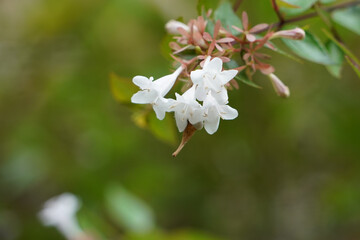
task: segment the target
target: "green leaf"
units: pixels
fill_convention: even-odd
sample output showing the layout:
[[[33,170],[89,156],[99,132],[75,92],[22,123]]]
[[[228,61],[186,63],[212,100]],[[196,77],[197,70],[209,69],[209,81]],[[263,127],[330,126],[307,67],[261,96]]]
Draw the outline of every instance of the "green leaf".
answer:
[[[164,142],[169,144],[169,143],[174,145],[177,141],[177,133],[174,121],[174,118],[171,116],[167,116],[162,120],[157,119],[156,114],[152,111],[148,116],[148,125],[149,129],[153,134],[156,137],[160,140],[164,141]]]
[[[345,57],[347,61],[353,69],[357,74],[360,78],[359,74],[360,70],[360,62],[358,58],[344,45],[337,40],[333,35],[324,29],[323,30],[323,31],[326,35],[328,37],[343,51],[346,56]]]
[[[197,9],[198,15],[202,15],[204,9],[206,11],[210,9],[216,9],[217,5],[218,7],[219,0],[198,0],[197,7]]]
[[[130,103],[131,101],[131,96],[136,92],[139,90],[137,86],[132,83],[131,79],[127,78],[122,78],[118,76],[114,73],[110,73],[110,85],[112,93],[116,100],[122,103]]]
[[[306,32],[306,37],[302,40],[295,40],[287,39],[283,38],[282,40],[294,53],[303,58],[310,61],[321,64],[328,65],[334,64],[327,50],[321,41],[314,35],[307,31]]]
[[[294,9],[296,9],[301,8],[299,6],[291,4],[285,1],[281,0],[276,0],[276,2],[277,6],[287,8]]]
[[[231,33],[235,35],[239,34],[240,33],[231,27],[234,25],[241,28],[242,28],[242,23],[240,19],[234,12],[232,8],[232,6],[229,2],[225,1],[218,7],[214,13],[214,17],[215,21],[220,20],[221,22],[223,27],[231,32]]]
[[[263,87],[261,87],[253,82],[253,81],[248,78],[244,71],[240,72],[235,78],[237,80],[244,83],[245,84],[252,87],[260,89]]]
[[[287,15],[296,15],[304,12],[312,7],[317,1],[318,0],[287,0],[283,2],[285,2],[291,5],[298,6],[298,8],[292,8],[280,6],[280,11],[286,14]]]
[[[333,41],[329,40],[326,44],[326,47],[332,60],[336,63],[331,65],[326,65],[327,70],[331,73],[334,77],[339,78],[341,77],[342,63],[343,65],[344,56],[343,52]]]
[[[360,35],[360,7],[358,6],[359,7],[355,7],[344,9],[338,10],[334,12],[333,11],[332,17],[335,22],[352,31]]]
[[[148,205],[138,198],[119,185],[113,185],[108,187],[106,191],[106,209],[108,213],[117,224],[122,227],[127,231],[137,233],[146,233],[152,231],[155,227],[155,221],[152,209]]]

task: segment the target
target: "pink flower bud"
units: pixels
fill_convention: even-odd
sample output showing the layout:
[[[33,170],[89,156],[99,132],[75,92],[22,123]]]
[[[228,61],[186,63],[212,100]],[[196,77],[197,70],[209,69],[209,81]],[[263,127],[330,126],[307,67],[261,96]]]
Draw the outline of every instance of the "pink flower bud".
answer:
[[[278,37],[282,38],[286,38],[294,40],[300,40],[304,38],[305,36],[305,31],[303,29],[299,28],[293,28],[295,29],[288,30],[284,30],[276,32],[272,35],[270,39],[278,38]]]
[[[176,35],[181,33],[177,30],[180,28],[183,28],[185,31],[190,32],[190,28],[185,24],[181,22],[175,20],[171,20],[166,23],[165,28],[166,29],[168,33]]]
[[[279,96],[282,97],[286,98],[290,96],[290,92],[288,87],[275,75],[271,73],[268,76],[270,79],[274,89]]]

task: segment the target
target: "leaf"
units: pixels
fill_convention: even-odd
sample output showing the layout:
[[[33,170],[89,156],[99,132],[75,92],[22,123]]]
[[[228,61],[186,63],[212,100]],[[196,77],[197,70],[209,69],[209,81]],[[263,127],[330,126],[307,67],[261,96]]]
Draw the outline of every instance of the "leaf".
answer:
[[[202,15],[203,10],[205,10],[205,12],[210,9],[216,9],[217,5],[218,7],[219,0],[198,0],[197,7],[197,9],[198,15]]]
[[[276,0],[276,2],[277,6],[287,8],[293,9],[297,9],[301,7],[298,6],[293,4],[291,4],[285,1],[281,0]]]
[[[305,31],[306,33],[306,37],[302,40],[295,40],[287,39],[283,38],[282,40],[294,53],[303,58],[309,61],[311,61],[320,64],[329,65],[334,64],[327,50],[321,41],[314,35],[307,31]]]
[[[242,71],[234,78],[237,80],[246,84],[247,85],[260,89],[262,88],[249,79],[244,71]],[[230,61],[225,63],[225,66],[229,69],[233,69],[239,67],[239,64],[234,60],[230,60]]]
[[[351,7],[353,8],[341,9],[343,10],[338,10],[332,13],[332,18],[335,22],[352,31],[360,35],[360,7]]]
[[[157,118],[155,114],[152,110],[148,116],[148,127],[152,134],[160,140],[164,141],[164,142],[169,144],[169,143],[174,145],[177,141],[177,133],[173,117],[166,116],[163,121],[158,119]]]
[[[331,73],[334,77],[339,78],[341,77],[342,63],[343,65],[344,56],[343,52],[333,41],[329,40],[326,44],[326,47],[332,60],[336,63],[331,65],[326,65],[327,70]]]
[[[106,209],[108,213],[117,224],[122,227],[127,231],[137,233],[146,233],[152,231],[155,227],[155,221],[153,212],[151,208],[144,202],[126,190],[126,189],[119,185],[113,185],[108,187],[106,191]]]
[[[287,15],[296,15],[301,13],[304,12],[312,7],[317,1],[318,0],[286,0],[286,4],[287,3],[291,5],[298,6],[298,8],[292,8],[281,6],[280,7],[280,11],[286,14]]]
[[[132,83],[131,79],[127,78],[122,78],[118,76],[114,73],[110,73],[110,87],[113,95],[116,100],[122,103],[130,103],[131,101],[131,96],[136,92],[139,90],[137,86]]]
[[[345,56],[345,58],[349,64],[355,72],[360,79],[360,66],[355,63],[355,61],[348,56]]]
[[[346,56],[345,57],[347,61],[353,69],[357,74],[360,78],[359,74],[360,68],[360,62],[358,58],[344,45],[337,40],[333,35],[324,29],[323,30],[323,31],[326,35],[328,37],[343,51]]]
[[[245,84],[255,88],[261,89],[263,87],[261,87],[253,82],[253,81],[248,78],[244,72],[245,71],[241,72],[235,77],[235,79],[240,81],[241,82],[245,83]]]
[[[237,35],[240,33],[231,27],[234,25],[238,27],[242,29],[242,23],[240,19],[234,12],[230,3],[226,1],[225,1],[215,10],[214,15],[215,22],[218,20],[222,21],[221,22],[223,27],[231,32],[232,34]]]

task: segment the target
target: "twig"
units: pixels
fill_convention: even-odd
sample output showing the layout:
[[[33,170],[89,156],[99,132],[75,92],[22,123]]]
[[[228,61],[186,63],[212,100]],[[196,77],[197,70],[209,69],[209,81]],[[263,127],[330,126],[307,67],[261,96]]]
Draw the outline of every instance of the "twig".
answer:
[[[243,1],[244,0],[237,0],[234,5],[233,7],[233,11],[236,12],[238,11],[236,10],[238,10],[240,6]]]
[[[314,12],[300,16],[284,20],[282,23],[280,21],[269,25],[269,26],[259,30],[255,33],[260,33],[266,31],[267,31],[272,28],[276,28],[280,26],[281,25],[283,25],[300,21],[304,20],[318,16],[318,14],[317,12]],[[360,4],[360,0],[356,0],[356,1],[347,2],[338,4],[330,7],[322,8],[321,9],[326,12],[332,12],[332,11],[344,8],[355,6]]]
[[[283,16],[280,11],[279,6],[277,4],[276,0],[272,0],[271,2],[275,12],[279,20],[279,23],[278,28],[281,28],[285,21],[284,17]]]

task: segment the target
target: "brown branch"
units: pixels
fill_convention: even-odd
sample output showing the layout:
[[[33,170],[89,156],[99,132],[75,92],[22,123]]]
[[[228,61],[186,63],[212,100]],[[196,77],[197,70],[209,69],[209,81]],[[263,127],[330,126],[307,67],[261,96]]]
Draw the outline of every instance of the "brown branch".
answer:
[[[276,28],[283,25],[300,21],[304,20],[318,16],[318,14],[317,12],[313,12],[304,15],[288,19],[284,20],[281,24],[281,21],[271,24],[268,27],[261,29],[255,33],[260,33],[266,31],[267,31],[272,28]],[[356,1],[347,2],[338,4],[333,6],[322,8],[321,9],[326,12],[330,12],[329,13],[335,10],[336,10],[349,7],[356,6],[360,4],[360,0],[356,0]]]
[[[277,16],[279,20],[279,24],[278,28],[282,28],[280,27],[284,24],[285,20],[283,16],[280,11],[279,6],[277,4],[276,0],[271,0],[272,5]]]
[[[238,11],[236,10],[238,10],[240,6],[243,1],[244,0],[237,0],[234,5],[233,7],[233,11],[236,12]]]

